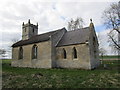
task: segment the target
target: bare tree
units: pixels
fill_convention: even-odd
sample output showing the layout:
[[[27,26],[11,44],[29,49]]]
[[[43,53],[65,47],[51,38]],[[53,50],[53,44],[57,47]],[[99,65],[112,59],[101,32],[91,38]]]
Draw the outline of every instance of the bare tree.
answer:
[[[8,46],[11,52],[11,46],[15,43],[19,41],[19,38],[14,38],[10,40],[12,41],[11,42],[9,46]]]
[[[5,57],[6,51],[5,49],[0,49],[0,57]]]
[[[105,48],[104,47],[104,43],[105,43],[104,39],[101,34],[98,34],[98,38],[99,46],[99,55],[101,60],[100,60],[102,65],[103,61],[103,56],[106,55],[107,52]]]
[[[80,16],[80,18],[78,18],[75,20],[71,19],[70,23],[69,21],[68,24],[68,30],[75,30],[83,28],[83,24],[84,24],[83,20]]]
[[[104,41],[101,35],[99,33],[98,35],[99,47],[99,54],[100,56],[104,56],[106,53],[107,52],[103,46],[104,46],[103,40]]]
[[[100,56],[104,56],[106,54],[106,50],[105,49],[101,47],[100,49],[99,47],[99,52]]]
[[[8,49],[7,51],[11,57],[12,55],[12,47],[11,46],[15,43],[19,41],[19,37],[11,39],[11,42],[9,46],[8,45]]]
[[[113,3],[105,10],[104,10],[102,18],[104,21],[104,25],[105,23],[106,27],[110,29],[110,32],[108,34],[109,38],[108,42],[109,40],[110,45],[110,47],[111,45],[114,50],[115,51],[119,51],[120,49],[120,25],[119,27],[120,23],[120,2],[118,3]]]

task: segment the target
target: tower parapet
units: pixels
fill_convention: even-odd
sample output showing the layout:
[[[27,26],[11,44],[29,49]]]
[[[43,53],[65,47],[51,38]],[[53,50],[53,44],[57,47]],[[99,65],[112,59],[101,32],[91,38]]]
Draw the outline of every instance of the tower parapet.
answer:
[[[31,24],[30,20],[29,18],[28,23],[24,24],[24,23],[23,21],[22,28],[22,40],[24,40],[28,39],[33,36],[38,34],[38,22],[37,25]]]

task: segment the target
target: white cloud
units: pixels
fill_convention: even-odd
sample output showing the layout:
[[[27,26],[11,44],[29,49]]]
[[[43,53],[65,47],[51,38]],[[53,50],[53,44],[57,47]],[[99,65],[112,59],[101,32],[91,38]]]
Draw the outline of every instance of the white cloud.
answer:
[[[39,33],[47,32],[50,31],[61,28],[66,27],[67,27],[67,23],[71,18],[82,17],[84,20],[86,24],[85,26],[88,26],[89,24],[89,19],[92,18],[95,25],[101,25],[100,18],[101,20],[101,14],[103,11],[111,2],[99,1],[90,0],[90,1],[85,0],[80,1],[76,0],[71,0],[71,2],[67,0],[58,0],[58,2],[55,0],[50,0],[52,1],[47,0],[41,1],[43,0],[24,0],[20,1],[16,0],[1,0],[0,3],[1,3],[0,8],[0,34],[1,32],[0,36],[3,44],[2,45],[7,47],[8,46],[7,42],[11,42],[11,39],[16,38],[21,38],[21,34],[22,30],[21,28],[22,22],[23,22],[27,23],[28,19],[31,19],[31,23],[36,24],[38,21],[39,25]],[[115,3],[115,0],[111,0],[109,1],[114,1]],[[2,47],[1,45],[0,48]]]
[[[99,43],[99,47],[102,47],[105,51],[106,49],[106,54],[109,55],[114,55],[115,53],[111,50],[113,49],[109,46],[108,37],[109,39],[108,34],[110,31],[109,29],[102,31],[96,34],[98,34]]]

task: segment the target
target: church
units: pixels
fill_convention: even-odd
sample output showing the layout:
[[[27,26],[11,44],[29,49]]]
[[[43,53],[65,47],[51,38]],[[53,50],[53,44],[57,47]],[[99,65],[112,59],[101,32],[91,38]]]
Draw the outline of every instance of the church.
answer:
[[[95,68],[99,66],[100,63],[99,58],[99,54],[98,45],[99,47],[98,41],[93,23],[91,19],[90,26],[83,28],[70,31],[63,28],[56,30],[55,30],[41,34],[38,34],[38,22],[37,25],[32,24],[29,19],[28,23],[24,24],[24,22],[23,21],[22,28],[22,40],[21,40],[17,42],[12,45],[12,60],[11,65],[14,67],[21,67],[40,68],[48,68],[46,69],[53,68],[70,68],[85,69],[90,70]]]

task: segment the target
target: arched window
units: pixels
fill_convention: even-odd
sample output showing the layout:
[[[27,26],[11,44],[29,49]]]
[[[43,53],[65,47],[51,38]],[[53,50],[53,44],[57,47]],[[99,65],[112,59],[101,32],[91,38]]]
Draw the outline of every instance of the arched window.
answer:
[[[19,49],[19,59],[23,59],[23,48],[21,46]]]
[[[66,51],[63,47],[63,58],[66,59],[67,58]]]
[[[33,34],[34,32],[34,27],[33,29]]]
[[[24,29],[26,33],[26,28],[24,28]]]
[[[96,40],[95,37],[93,37],[93,45],[95,48],[95,44]]]
[[[77,51],[75,47],[73,49],[73,58],[75,58],[76,60],[77,56]]]
[[[37,46],[35,44],[32,48],[32,59],[37,59]]]

